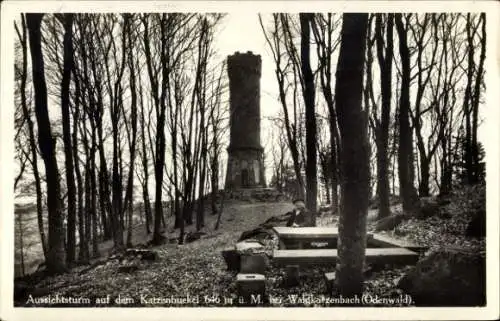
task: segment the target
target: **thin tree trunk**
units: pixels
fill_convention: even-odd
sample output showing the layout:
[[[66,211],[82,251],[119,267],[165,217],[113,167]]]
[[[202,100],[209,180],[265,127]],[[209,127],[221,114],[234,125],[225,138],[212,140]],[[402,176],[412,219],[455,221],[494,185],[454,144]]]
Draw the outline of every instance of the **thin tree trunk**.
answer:
[[[90,259],[90,250],[89,246],[92,240],[91,229],[92,219],[92,215],[91,192],[92,194],[91,187],[90,160],[91,159],[87,158],[87,163],[85,166],[85,225],[85,238],[87,242],[84,249],[85,251],[83,254],[84,262],[88,262]],[[86,152],[88,157],[89,153]]]
[[[72,152],[70,116],[70,91],[71,74],[73,67],[73,14],[64,14],[64,30],[65,30],[63,42],[64,52],[64,66],[61,84],[61,99],[62,121],[66,175],[67,197],[67,238],[66,259],[68,266],[75,262],[76,228],[76,190],[74,178],[74,170]]]
[[[387,42],[384,54],[384,44],[382,28],[381,14],[377,14],[376,19],[376,30],[377,54],[380,67],[382,101],[380,122],[377,121],[376,131],[377,143],[377,192],[379,203],[379,207],[378,218],[383,218],[390,215],[389,190],[389,182],[388,171],[389,161],[388,154],[389,130],[391,103],[392,81],[393,37],[393,14],[387,14]]]
[[[79,78],[76,74],[76,69],[73,69],[73,71],[75,82],[75,97],[74,101],[73,124],[73,133],[72,138],[73,142],[72,147],[73,151],[74,165],[77,186],[78,214],[78,230],[79,240],[78,261],[85,261],[83,254],[85,251],[85,245],[87,242],[85,235],[84,209],[83,204],[84,189],[82,176],[80,168],[78,146],[79,146],[78,137],[78,124],[80,120],[80,104],[81,90]]]
[[[168,64],[166,52],[168,44],[166,42],[166,29],[167,19],[166,14],[162,14],[160,22],[161,44],[161,55],[160,59],[162,80],[161,87],[161,98],[156,103],[157,120],[156,133],[156,151],[154,163],[155,181],[155,210],[153,236],[152,243],[155,244],[161,244],[164,238],[161,232],[161,222],[163,214],[162,197],[162,190],[164,171],[163,169],[165,161],[165,149],[166,145],[164,128],[165,124],[166,99],[167,83],[169,75]],[[150,72],[150,77],[154,77],[153,76]]]
[[[218,183],[218,175],[219,177],[218,168],[218,160],[217,151],[218,147],[217,143],[214,143],[214,155],[212,156],[211,165],[211,203],[212,215],[218,214],[217,213],[217,204],[218,188],[219,190]],[[216,130],[214,131],[214,138],[217,134]],[[216,138],[213,139],[216,140]],[[215,125],[214,128],[215,130]]]
[[[281,41],[278,31],[280,23],[279,17],[283,14],[273,14],[275,29],[276,29],[272,39],[272,41],[265,33],[266,41],[273,52],[276,67],[275,74],[277,79],[279,92],[279,96],[282,107],[286,132],[287,142],[290,152],[293,164],[293,167],[296,178],[296,188],[294,197],[304,198],[304,184],[301,172],[300,157],[298,149],[298,143],[297,130],[291,125],[285,88],[286,70],[281,65],[281,61],[283,54],[280,47]],[[264,33],[266,32],[260,16],[259,18],[260,23]],[[295,64],[291,63],[294,67],[294,76],[295,74]],[[299,125],[296,122],[295,125]]]
[[[221,198],[221,202],[220,207],[218,211],[218,214],[215,226],[214,225],[214,230],[218,230],[219,229],[222,216],[224,207],[225,196],[226,196],[225,190],[224,190]]]
[[[26,29],[26,21],[24,15],[21,16],[22,24],[22,34],[18,29],[16,24],[16,31],[18,34],[22,48],[22,74],[20,87],[21,95],[21,104],[24,118],[26,119],[28,127],[29,140],[31,156],[31,163],[33,171],[33,175],[35,180],[37,214],[37,220],[40,237],[40,239],[45,260],[47,260],[48,256],[47,244],[45,235],[45,231],[43,221],[43,199],[42,194],[41,181],[38,166],[38,155],[36,147],[36,143],[34,129],[34,125],[27,104],[26,90],[27,74],[28,70],[27,65],[28,53]]]
[[[141,141],[142,157],[142,161],[144,176],[143,186],[142,187],[143,191],[143,195],[144,209],[146,221],[146,231],[148,235],[151,233],[151,229],[152,213],[151,207],[148,187],[149,183],[149,164],[147,155],[146,138],[146,134],[145,130],[146,126],[145,117],[144,102],[143,97],[142,86],[139,86],[141,114]]]
[[[21,271],[21,275],[24,276],[25,274],[25,268],[24,247],[24,234],[23,215],[21,214],[17,214],[17,219],[18,225],[17,223],[19,238],[19,244]]]
[[[471,111],[472,107],[472,87],[474,67],[474,51],[475,47],[473,41],[472,21],[471,14],[467,13],[467,20],[466,28],[467,34],[467,57],[468,61],[467,68],[467,81],[464,95],[463,106],[463,111],[465,118],[465,160],[467,184],[474,184],[474,177],[472,145]]]
[[[477,183],[479,179],[479,174],[480,167],[479,160],[479,147],[477,138],[478,130],[478,114],[481,95],[481,87],[484,79],[484,66],[486,51],[486,14],[481,12],[480,17],[481,22],[482,20],[481,39],[481,48],[479,60],[479,64],[477,69],[476,78],[474,86],[474,91],[472,97],[472,134],[471,144],[473,148],[472,163],[474,170],[474,175],[473,182]]]
[[[317,196],[317,130],[315,110],[315,92],[314,77],[311,69],[310,60],[310,25],[313,18],[313,14],[307,13],[300,13],[301,37],[301,68],[304,79],[304,88],[303,95],[305,106],[307,159],[306,160],[306,207],[309,209],[308,226],[316,226]]]
[[[134,179],[135,157],[136,151],[137,129],[137,99],[135,62],[133,59],[132,43],[132,32],[129,26],[128,31],[128,38],[130,47],[128,51],[128,62],[130,74],[129,83],[130,81],[131,101],[131,114],[130,119],[132,136],[129,143],[130,159],[129,158],[130,166],[127,187],[126,197],[125,198],[127,203],[128,215],[127,242],[126,240],[127,247],[132,245],[133,219],[133,189]],[[127,18],[131,19],[128,15]]]
[[[413,181],[412,177],[413,165],[413,152],[412,133],[409,122],[410,102],[410,56],[407,39],[407,32],[402,19],[402,14],[395,14],[395,23],[399,38],[399,52],[401,57],[402,71],[399,118],[399,136],[398,159],[398,163],[400,194],[403,200],[403,209],[406,213],[414,211],[414,207],[412,197]]]
[[[90,207],[91,205],[92,233],[92,257],[96,258],[100,256],[98,247],[99,243],[98,227],[97,208],[97,186],[95,169],[96,167],[95,161],[96,147],[96,137],[95,128],[93,128],[92,133],[92,145],[90,150],[91,158],[90,165],[91,163],[90,174],[90,178],[91,202]]]

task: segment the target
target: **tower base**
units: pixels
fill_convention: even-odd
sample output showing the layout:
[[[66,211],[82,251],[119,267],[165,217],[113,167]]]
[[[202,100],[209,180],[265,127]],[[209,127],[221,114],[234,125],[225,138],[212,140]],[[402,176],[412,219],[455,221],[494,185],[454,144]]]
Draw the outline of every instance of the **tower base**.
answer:
[[[240,149],[234,150],[228,149],[229,154],[225,188],[230,190],[241,189],[261,188],[266,187],[264,171],[263,156],[263,150],[255,148],[256,149]]]

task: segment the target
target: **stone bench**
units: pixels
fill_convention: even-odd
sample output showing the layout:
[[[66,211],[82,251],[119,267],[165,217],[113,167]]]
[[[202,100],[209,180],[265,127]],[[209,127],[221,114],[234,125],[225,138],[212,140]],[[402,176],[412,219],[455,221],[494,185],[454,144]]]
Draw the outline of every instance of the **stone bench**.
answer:
[[[338,258],[338,253],[336,249],[305,249],[300,250],[275,250],[273,253],[273,263],[279,266],[298,265],[302,266],[321,265],[336,265]],[[416,264],[419,258],[419,254],[404,248],[366,248],[365,260],[367,264],[373,263],[376,264],[392,264],[409,265]]]
[[[279,237],[279,249],[303,249],[312,243],[328,243],[328,248],[336,248],[338,236],[338,229],[335,227],[283,227],[279,226],[273,228],[274,233]],[[371,240],[373,238],[373,234],[369,233],[367,235],[367,240]]]

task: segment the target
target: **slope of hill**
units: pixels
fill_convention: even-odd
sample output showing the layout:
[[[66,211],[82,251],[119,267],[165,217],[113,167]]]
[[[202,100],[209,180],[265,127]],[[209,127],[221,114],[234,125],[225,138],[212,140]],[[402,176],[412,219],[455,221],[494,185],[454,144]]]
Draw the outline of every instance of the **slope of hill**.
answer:
[[[117,272],[118,260],[105,260],[112,247],[112,241],[103,242],[100,246],[100,250],[103,257],[102,262],[98,261],[94,268],[83,266],[77,267],[67,274],[35,280],[27,278],[23,281],[17,283],[31,283],[29,289],[24,289],[25,294],[17,304],[22,305],[30,305],[25,298],[31,294],[35,297],[41,297],[49,294],[53,297],[57,295],[69,297],[82,297],[95,298],[109,295],[135,298],[134,302],[140,302],[140,295],[153,295],[157,297],[176,296],[182,296],[188,293],[210,295],[217,293],[222,296],[220,290],[225,289],[230,292],[235,290],[231,287],[233,276],[227,274],[225,264],[220,252],[229,245],[234,244],[242,232],[258,225],[272,216],[283,214],[291,209],[290,203],[285,202],[267,203],[259,202],[255,203],[228,201],[223,212],[219,230],[213,230],[217,217],[207,213],[203,239],[183,245],[168,243],[151,249],[157,253],[157,259],[152,263],[147,262],[141,263],[140,269],[132,274]],[[144,226],[137,226],[134,232],[134,244],[144,244],[151,238],[146,235]],[[172,240],[178,236],[178,231],[170,229],[163,235]],[[173,217],[167,221],[167,226],[173,226]],[[194,231],[195,226],[188,226],[186,232]]]

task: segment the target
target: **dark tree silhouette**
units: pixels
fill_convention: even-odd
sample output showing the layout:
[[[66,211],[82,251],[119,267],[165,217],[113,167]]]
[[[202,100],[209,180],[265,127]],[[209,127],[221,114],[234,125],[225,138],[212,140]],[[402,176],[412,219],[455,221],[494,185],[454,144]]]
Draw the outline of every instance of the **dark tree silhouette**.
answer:
[[[35,184],[38,228],[43,251],[45,259],[47,259],[47,245],[43,217],[43,199],[40,173],[38,167],[38,153],[36,145],[36,139],[34,125],[31,114],[33,112],[29,108],[27,102],[26,88],[28,72],[28,62],[27,29],[25,15],[21,15],[22,32],[19,29],[16,23],[15,28],[20,40],[22,51],[22,63],[20,83],[21,106],[28,129],[28,135],[30,151],[31,156],[30,161],[32,167]]]
[[[337,68],[335,92],[335,102],[338,118],[342,146],[341,157],[341,187],[342,195],[340,208],[338,253],[339,259],[336,282],[339,290],[342,295],[349,297],[363,294],[363,267],[365,255],[366,239],[366,219],[369,196],[369,179],[370,175],[369,162],[369,146],[367,136],[366,115],[362,109],[363,80],[368,14],[362,14],[344,14],[341,35],[341,44]]]
[[[316,225],[315,221],[317,206],[317,130],[315,108],[315,90],[314,77],[311,69],[310,60],[310,35],[311,23],[313,19],[313,14],[305,13],[299,14],[301,30],[301,69],[304,80],[303,95],[305,106],[306,130],[306,176],[306,206],[309,210],[308,225],[312,226]]]
[[[377,193],[379,204],[378,218],[383,218],[390,215],[389,200],[389,178],[388,174],[389,160],[388,155],[389,133],[391,104],[392,82],[393,39],[393,14],[388,14],[386,20],[386,38],[385,42],[382,28],[382,14],[376,14],[375,35],[377,51],[377,55],[380,68],[382,102],[380,119],[376,117],[370,119],[375,122],[375,134],[377,149]]]
[[[55,139],[52,137],[51,128],[47,106],[47,90],[45,78],[43,54],[41,44],[41,25],[43,14],[26,14],[27,27],[29,32],[29,40],[32,63],[32,68],[33,82],[35,97],[35,112],[38,125],[38,140],[39,146],[45,166],[47,191],[48,225],[48,245],[46,265],[49,272],[58,273],[66,270],[64,239],[64,226],[63,221],[64,217],[63,213],[61,197],[60,179],[55,150]]]
[[[413,195],[414,191],[413,181],[411,175],[413,164],[411,156],[413,146],[411,129],[409,120],[410,106],[410,56],[407,38],[407,31],[401,14],[395,14],[395,23],[399,38],[399,52],[401,60],[402,71],[401,82],[401,89],[399,107],[399,136],[398,159],[400,193],[403,201],[403,208],[405,212],[412,212],[414,209]]]
[[[64,27],[64,37],[63,42],[64,52],[63,73],[61,83],[61,104],[65,162],[66,171],[67,201],[67,230],[66,259],[68,264],[72,264],[75,260],[76,234],[76,190],[74,176],[74,171],[72,149],[70,114],[70,88],[71,76],[73,68],[73,14],[65,14],[61,17]]]

